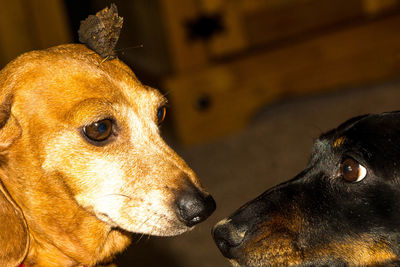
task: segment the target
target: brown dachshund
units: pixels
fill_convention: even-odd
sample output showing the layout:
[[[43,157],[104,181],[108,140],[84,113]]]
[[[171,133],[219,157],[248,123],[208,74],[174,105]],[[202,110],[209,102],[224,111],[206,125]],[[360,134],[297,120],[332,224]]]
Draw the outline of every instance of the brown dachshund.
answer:
[[[100,56],[84,46],[70,44],[24,54],[7,65],[0,73],[0,218],[0,266],[92,266],[111,263],[114,255],[129,246],[131,232],[162,236],[180,235],[208,217],[215,210],[215,203],[211,196],[203,189],[194,173],[186,164],[161,138],[158,125],[164,119],[166,100],[159,92],[142,84],[128,67],[118,59],[105,61]]]

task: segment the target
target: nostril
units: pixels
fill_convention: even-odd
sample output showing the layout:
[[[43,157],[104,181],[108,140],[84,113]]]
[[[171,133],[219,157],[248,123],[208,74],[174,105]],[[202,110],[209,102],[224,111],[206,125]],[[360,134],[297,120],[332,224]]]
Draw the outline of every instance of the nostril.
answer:
[[[204,196],[199,193],[191,194],[183,194],[177,202],[178,212],[182,221],[188,226],[190,227],[194,225],[203,221],[210,216],[215,209],[216,208],[216,204],[214,200],[210,195]]]
[[[234,258],[233,252],[234,248],[239,247],[243,243],[246,233],[245,227],[240,227],[244,229],[237,228],[228,222],[230,221],[223,220],[214,227],[212,231],[212,234],[216,244],[224,256],[228,258]]]

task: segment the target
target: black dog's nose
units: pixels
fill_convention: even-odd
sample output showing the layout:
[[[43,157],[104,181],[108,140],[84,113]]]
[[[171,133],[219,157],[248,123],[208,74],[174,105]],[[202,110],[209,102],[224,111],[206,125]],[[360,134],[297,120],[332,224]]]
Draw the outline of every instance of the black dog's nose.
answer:
[[[214,200],[211,195],[206,195],[196,190],[194,193],[191,189],[190,191],[181,193],[181,195],[177,201],[178,215],[179,213],[180,218],[186,225],[190,227],[205,220],[207,218],[213,213],[216,208],[216,204]]]
[[[246,234],[247,229],[245,226],[239,227],[235,227],[230,221],[225,219],[216,224],[213,229],[212,232],[213,237],[216,244],[224,256],[228,258],[234,258],[234,249],[238,247],[242,244]]]

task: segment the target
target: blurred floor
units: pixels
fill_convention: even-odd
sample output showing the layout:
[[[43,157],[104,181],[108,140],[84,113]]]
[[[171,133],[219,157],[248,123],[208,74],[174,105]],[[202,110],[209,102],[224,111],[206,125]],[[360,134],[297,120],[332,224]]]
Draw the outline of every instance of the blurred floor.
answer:
[[[293,99],[270,106],[259,113],[246,129],[228,137],[195,147],[182,148],[170,143],[198,174],[204,185],[213,195],[217,203],[217,210],[206,222],[199,225],[191,232],[175,238],[136,237],[131,246],[118,260],[118,266],[122,267],[126,266],[145,267],[153,266],[196,267],[219,267],[230,266],[226,260],[222,257],[212,240],[210,233],[212,225],[270,187],[290,178],[297,174],[307,163],[313,141],[319,134],[332,128],[350,117],[366,113],[374,113],[400,109],[400,79],[387,84],[342,91],[323,95]]]

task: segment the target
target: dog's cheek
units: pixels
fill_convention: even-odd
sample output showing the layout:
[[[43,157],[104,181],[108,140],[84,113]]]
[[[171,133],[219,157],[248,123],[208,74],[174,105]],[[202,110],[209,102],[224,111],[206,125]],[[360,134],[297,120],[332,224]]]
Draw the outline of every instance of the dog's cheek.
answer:
[[[76,135],[70,132],[65,132],[60,134],[55,138],[47,142],[45,149],[45,156],[42,164],[42,168],[46,173],[57,172],[62,173],[65,181],[72,191],[74,195],[80,194],[82,192],[97,192],[104,183],[112,179],[114,182],[118,182],[123,175],[121,166],[117,159],[108,154],[95,151],[87,151],[87,149],[77,137]]]
[[[261,233],[256,236],[247,244],[243,248],[238,257],[238,261],[241,265],[248,266],[295,266],[303,262],[302,253],[295,245],[295,234],[282,229],[282,232],[272,233],[269,231]]]
[[[92,212],[101,220],[112,226],[117,226],[129,231],[157,235],[175,235],[189,230],[179,222],[172,206],[173,192],[167,185],[174,179],[160,174],[158,170],[150,166],[158,166],[150,160],[139,160],[125,151],[116,151],[112,153],[101,153],[88,150],[73,133],[65,132],[48,142],[45,150],[47,154],[41,167],[48,173],[55,172],[59,173],[77,201],[82,207]]]
[[[318,246],[305,250],[304,257],[305,257],[304,262],[315,262],[316,260],[328,262],[329,260],[336,259],[337,261],[345,263],[350,266],[377,266],[375,265],[383,266],[387,263],[397,259],[397,257],[388,244],[380,238],[369,234],[361,234],[363,235],[350,236]]]
[[[102,198],[110,200],[113,195],[120,194],[126,183],[124,179],[126,175],[122,165],[124,161],[116,156],[105,153],[100,153],[96,151],[87,151],[87,149],[73,133],[65,132],[49,141],[45,149],[46,153],[42,166],[44,172],[50,174],[54,172],[61,174],[61,178],[81,206],[86,207],[94,207],[97,201],[103,201]],[[111,205],[113,202],[105,202]]]
[[[125,173],[120,162],[114,159],[95,158],[88,161],[85,170],[77,174],[87,173],[84,176],[85,181],[80,180],[79,183],[85,185],[75,197],[79,204],[83,207],[93,209],[93,211],[99,219],[111,225],[116,226],[118,225],[111,220],[111,214],[120,214],[122,208],[129,200],[129,196],[122,190],[128,186],[125,180]]]

